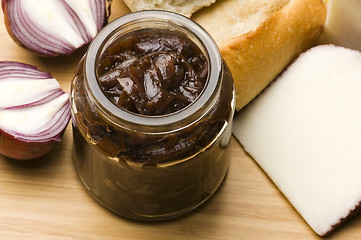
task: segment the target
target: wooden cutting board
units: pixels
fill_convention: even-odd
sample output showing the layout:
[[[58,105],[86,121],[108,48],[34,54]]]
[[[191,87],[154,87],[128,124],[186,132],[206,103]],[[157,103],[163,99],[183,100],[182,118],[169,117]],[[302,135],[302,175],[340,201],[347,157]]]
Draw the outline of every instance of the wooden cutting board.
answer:
[[[102,207],[90,197],[81,184],[74,169],[72,159],[72,131],[70,123],[61,142],[51,153],[42,158],[31,161],[17,161],[0,157],[0,239],[42,239],[155,239],[159,240],[168,239],[258,239],[303,239],[320,239],[308,226],[287,201],[255,162],[244,151],[240,144],[232,137],[230,149],[232,156],[229,172],[222,186],[208,202],[195,211],[183,217],[174,220],[151,223],[131,221],[115,215]],[[38,66],[41,70],[51,72],[65,91],[69,91],[74,69],[84,53],[84,49],[78,51],[71,56],[52,58],[41,58],[18,46],[14,43],[7,33],[3,23],[3,15],[1,11],[0,16],[0,60],[14,60]],[[353,219],[349,223],[330,235],[329,239],[361,239],[361,215]],[[115,0],[113,3],[111,20],[123,15],[129,12],[121,0]]]

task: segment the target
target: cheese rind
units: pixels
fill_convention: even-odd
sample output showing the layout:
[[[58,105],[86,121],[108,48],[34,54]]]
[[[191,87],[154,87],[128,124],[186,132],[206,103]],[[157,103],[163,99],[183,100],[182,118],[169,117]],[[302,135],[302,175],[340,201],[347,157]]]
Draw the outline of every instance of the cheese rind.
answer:
[[[265,171],[285,196],[315,232],[322,236],[327,234],[356,208],[361,200],[361,53],[340,47],[327,45],[315,47],[303,54],[267,89],[236,116],[234,124],[233,133],[247,151]]]

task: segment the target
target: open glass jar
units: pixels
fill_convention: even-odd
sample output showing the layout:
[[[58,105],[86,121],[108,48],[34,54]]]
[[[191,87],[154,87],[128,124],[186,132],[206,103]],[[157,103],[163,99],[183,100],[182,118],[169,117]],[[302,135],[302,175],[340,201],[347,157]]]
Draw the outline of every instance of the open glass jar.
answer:
[[[215,192],[225,177],[228,168],[230,155],[227,149],[230,141],[235,99],[235,94],[231,75],[224,62],[214,41],[201,27],[189,19],[180,15],[163,11],[144,11],[130,14],[115,20],[106,26],[91,43],[87,52],[77,67],[71,88],[71,101],[74,145],[73,154],[74,163],[81,180],[90,194],[105,207],[122,216],[134,219],[147,220],[156,220],[172,218],[187,213],[204,202]],[[189,40],[199,49],[206,59],[208,72],[205,85],[201,92],[191,104],[171,113],[150,116],[132,112],[121,108],[115,104],[106,96],[99,83],[99,69],[104,63],[104,56],[108,49],[123,37],[145,31],[149,33],[153,31],[176,34]]]

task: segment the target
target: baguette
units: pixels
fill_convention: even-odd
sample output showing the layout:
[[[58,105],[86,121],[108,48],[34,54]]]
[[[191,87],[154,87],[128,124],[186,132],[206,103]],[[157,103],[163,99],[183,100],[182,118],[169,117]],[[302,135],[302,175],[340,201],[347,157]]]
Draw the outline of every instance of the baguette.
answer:
[[[190,17],[193,13],[206,6],[213,4],[216,0],[197,0],[193,1],[189,0],[171,0],[173,1],[165,0],[123,0],[124,2],[132,12],[144,10],[149,10],[153,9],[160,10],[166,10],[176,12],[185,16]]]
[[[321,34],[326,20],[327,10],[323,0],[218,0],[208,7],[200,8],[208,5],[216,0],[202,0],[198,1],[180,0],[173,1],[159,0],[154,1],[146,0],[123,0],[132,11],[158,9],[170,10],[188,16],[205,28],[216,41],[222,55],[230,69],[234,79],[236,94],[236,110],[240,110],[259,94],[287,65],[301,53],[316,45]]]
[[[213,36],[219,47],[222,55],[230,69],[234,79],[236,94],[236,110],[240,110],[259,94],[287,65],[301,53],[317,44],[325,23],[327,11],[325,4],[320,0],[255,0],[251,1],[247,0],[218,0],[215,4],[200,11],[193,15],[193,19],[201,25]]]

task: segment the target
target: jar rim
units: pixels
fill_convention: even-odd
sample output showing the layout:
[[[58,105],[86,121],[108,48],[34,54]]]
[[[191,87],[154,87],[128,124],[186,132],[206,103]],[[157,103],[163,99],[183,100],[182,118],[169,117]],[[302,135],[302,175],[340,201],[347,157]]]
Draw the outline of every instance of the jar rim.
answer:
[[[188,118],[204,107],[211,98],[216,90],[219,82],[219,77],[222,70],[222,59],[217,45],[211,36],[199,24],[188,18],[179,14],[162,10],[149,10],[131,13],[116,19],[105,26],[98,34],[89,46],[85,59],[85,74],[88,86],[91,92],[92,96],[94,102],[107,110],[107,112],[120,119],[136,124],[147,126],[151,126],[168,125]],[[145,21],[149,20],[166,22],[170,24],[176,24],[185,29],[200,41],[206,51],[208,62],[209,71],[207,83],[202,92],[193,103],[178,111],[167,115],[159,115],[151,116],[132,113],[120,108],[111,102],[104,94],[99,85],[97,78],[97,58],[103,47],[105,42],[109,40],[109,36],[112,36],[124,26],[129,23],[140,21]]]

